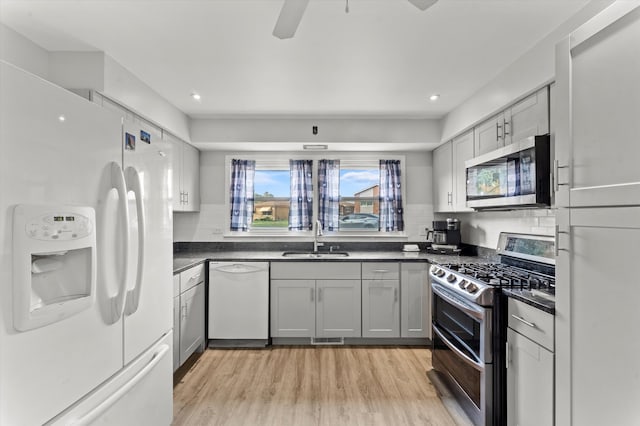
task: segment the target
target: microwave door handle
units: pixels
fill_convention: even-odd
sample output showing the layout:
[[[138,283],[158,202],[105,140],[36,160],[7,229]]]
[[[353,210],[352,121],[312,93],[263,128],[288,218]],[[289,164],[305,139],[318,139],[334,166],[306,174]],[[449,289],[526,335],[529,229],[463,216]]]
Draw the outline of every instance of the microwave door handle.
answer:
[[[473,368],[479,371],[484,371],[484,364],[483,364],[472,359],[458,348],[446,338],[436,325],[433,325],[433,330],[438,336],[447,346],[450,349],[457,355],[466,363]]]

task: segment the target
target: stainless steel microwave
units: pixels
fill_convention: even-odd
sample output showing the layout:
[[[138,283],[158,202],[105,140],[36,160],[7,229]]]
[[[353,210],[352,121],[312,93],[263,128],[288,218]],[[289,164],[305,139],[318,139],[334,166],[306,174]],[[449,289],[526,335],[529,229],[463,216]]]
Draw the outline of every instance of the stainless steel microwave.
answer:
[[[551,201],[550,160],[550,138],[548,134],[527,138],[472,159],[465,162],[466,170],[466,193],[467,206],[478,210],[485,209],[509,209],[529,207],[548,207]]]

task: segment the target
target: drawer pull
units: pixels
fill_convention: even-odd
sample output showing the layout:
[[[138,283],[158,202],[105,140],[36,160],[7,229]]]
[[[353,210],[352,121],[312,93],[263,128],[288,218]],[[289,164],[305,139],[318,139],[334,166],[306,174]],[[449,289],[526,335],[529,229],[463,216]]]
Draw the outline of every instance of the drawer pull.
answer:
[[[512,317],[517,320],[523,323],[528,326],[533,328],[537,328],[535,324],[535,323],[530,322],[514,314],[512,314]]]
[[[375,269],[371,272],[378,273],[386,273],[390,271],[387,269]]]

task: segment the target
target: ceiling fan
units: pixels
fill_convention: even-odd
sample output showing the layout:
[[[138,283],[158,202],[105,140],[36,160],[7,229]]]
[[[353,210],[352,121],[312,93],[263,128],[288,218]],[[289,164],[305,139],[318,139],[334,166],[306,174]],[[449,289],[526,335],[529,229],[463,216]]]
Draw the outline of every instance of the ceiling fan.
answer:
[[[274,29],[273,34],[276,37],[282,39],[292,38],[296,31],[309,1],[310,0],[284,0],[284,3]],[[419,9],[424,11],[439,0],[407,0]]]

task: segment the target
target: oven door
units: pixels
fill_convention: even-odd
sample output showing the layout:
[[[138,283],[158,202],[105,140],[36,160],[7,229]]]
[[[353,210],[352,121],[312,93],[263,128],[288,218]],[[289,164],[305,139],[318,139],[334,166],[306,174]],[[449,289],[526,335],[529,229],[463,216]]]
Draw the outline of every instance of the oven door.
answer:
[[[492,310],[475,304],[451,293],[441,284],[433,281],[433,309],[432,313],[433,343],[432,366],[449,384],[458,401],[476,424],[490,424],[492,409],[492,359],[491,344]]]

